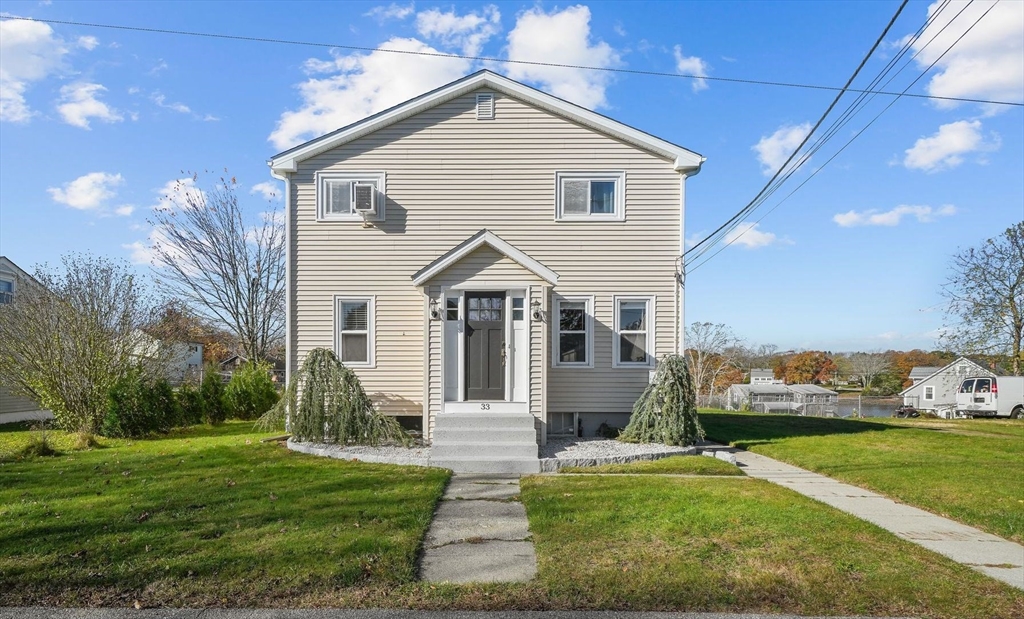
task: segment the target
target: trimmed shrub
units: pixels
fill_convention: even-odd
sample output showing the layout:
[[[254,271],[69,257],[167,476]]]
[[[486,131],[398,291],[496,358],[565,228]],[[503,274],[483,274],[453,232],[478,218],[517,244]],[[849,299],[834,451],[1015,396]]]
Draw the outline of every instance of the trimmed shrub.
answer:
[[[204,422],[212,425],[224,422],[227,417],[227,412],[224,401],[224,386],[222,378],[216,367],[211,365],[206,367],[200,389],[200,396],[203,403]]]
[[[195,386],[186,383],[181,386],[176,395],[181,414],[182,425],[188,426],[201,424],[205,422],[206,418],[206,406],[199,389]]]
[[[102,434],[109,437],[132,438],[140,437],[153,432],[166,432],[181,423],[180,411],[172,389],[166,379],[150,380],[139,371],[133,370],[117,381],[108,391],[107,406],[101,429]]]
[[[634,405],[630,421],[619,437],[620,441],[638,443],[663,443],[667,445],[687,446],[692,445],[705,436],[697,415],[696,394],[692,378],[684,358],[679,355],[669,355],[659,363],[654,379]]]
[[[229,417],[244,420],[253,420],[258,418],[268,411],[277,403],[279,396],[274,384],[270,378],[270,365],[263,363],[247,363],[235,370],[230,381],[224,391],[224,400]]]

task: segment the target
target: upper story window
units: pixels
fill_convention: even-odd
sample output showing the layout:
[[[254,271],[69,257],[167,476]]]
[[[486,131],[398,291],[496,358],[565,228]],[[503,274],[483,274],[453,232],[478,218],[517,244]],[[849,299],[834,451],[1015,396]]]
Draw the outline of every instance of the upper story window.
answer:
[[[654,362],[653,329],[653,297],[616,297],[614,314],[615,328],[613,344],[613,367],[652,367]]]
[[[9,304],[13,302],[13,298],[14,286],[13,281],[4,280],[0,280],[0,304]]]
[[[372,221],[383,221],[385,202],[385,172],[319,172],[317,176],[317,220],[322,221],[332,220],[351,221],[363,221],[364,216],[355,210],[356,185],[372,185],[376,191],[375,214],[367,215],[365,219]]]
[[[582,367],[593,368],[593,297],[566,297],[554,299],[554,344],[556,348],[553,357],[553,366]]]
[[[934,386],[925,386],[924,389],[923,399],[927,401],[934,400]]]
[[[556,220],[624,220],[625,172],[556,172]]]

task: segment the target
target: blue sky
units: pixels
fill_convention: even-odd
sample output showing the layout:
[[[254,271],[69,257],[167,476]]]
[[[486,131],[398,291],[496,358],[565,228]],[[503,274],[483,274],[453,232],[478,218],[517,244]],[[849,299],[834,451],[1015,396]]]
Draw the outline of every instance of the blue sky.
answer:
[[[254,214],[276,200],[265,160],[274,153],[481,68],[490,68],[701,153],[709,159],[700,174],[687,182],[687,236],[697,238],[712,231],[751,199],[835,96],[828,91],[524,66],[305,46],[201,38],[6,19],[0,27],[0,252],[26,268],[76,250],[133,260],[145,274],[150,210],[185,171],[230,172],[249,193],[243,194]],[[792,197],[767,213],[892,100],[879,96],[737,230],[750,230],[687,277],[687,321],[724,322],[749,343],[840,351],[932,347],[943,318],[939,293],[951,255],[959,248],[978,244],[1024,218],[1024,136],[1022,108],[903,98]],[[842,86],[893,14],[898,2],[544,3],[187,3],[55,2],[0,2],[4,15],[421,51],[429,51],[718,77]],[[909,92],[1024,102],[1024,2],[1003,1],[981,20]],[[980,0],[952,19],[965,5],[953,3],[919,40],[920,54],[886,89],[903,90],[992,4]],[[866,84],[938,5],[911,1],[854,86]]]

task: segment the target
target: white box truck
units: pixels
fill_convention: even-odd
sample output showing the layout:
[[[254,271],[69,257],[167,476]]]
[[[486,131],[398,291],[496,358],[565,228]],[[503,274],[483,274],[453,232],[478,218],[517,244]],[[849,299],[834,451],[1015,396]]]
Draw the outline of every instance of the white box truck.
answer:
[[[1016,376],[997,376],[993,377],[972,377],[963,380],[956,395],[956,408],[958,415],[972,417],[1007,417],[1016,419],[1024,416],[1024,377]]]

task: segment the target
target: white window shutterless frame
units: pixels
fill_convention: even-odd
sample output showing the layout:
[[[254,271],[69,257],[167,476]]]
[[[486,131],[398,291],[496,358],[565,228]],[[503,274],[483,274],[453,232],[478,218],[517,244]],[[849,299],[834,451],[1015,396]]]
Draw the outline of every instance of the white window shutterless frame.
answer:
[[[652,368],[654,364],[654,329],[655,323],[654,318],[655,296],[615,296],[614,302],[613,358],[612,365],[617,368]]]
[[[377,214],[366,217],[370,221],[384,221],[386,201],[386,176],[385,172],[317,172],[316,177],[317,221],[364,221],[363,215],[353,211],[354,194],[353,185],[358,184],[372,184],[377,190]]]
[[[374,346],[375,296],[335,296],[335,354],[348,367],[374,367],[375,363]]]
[[[554,298],[552,333],[553,346],[552,357],[552,367],[594,368],[593,328],[594,296],[568,296]]]
[[[626,176],[624,171],[592,172],[567,172],[555,173],[556,206],[555,219],[559,221],[625,220],[625,192]]]

